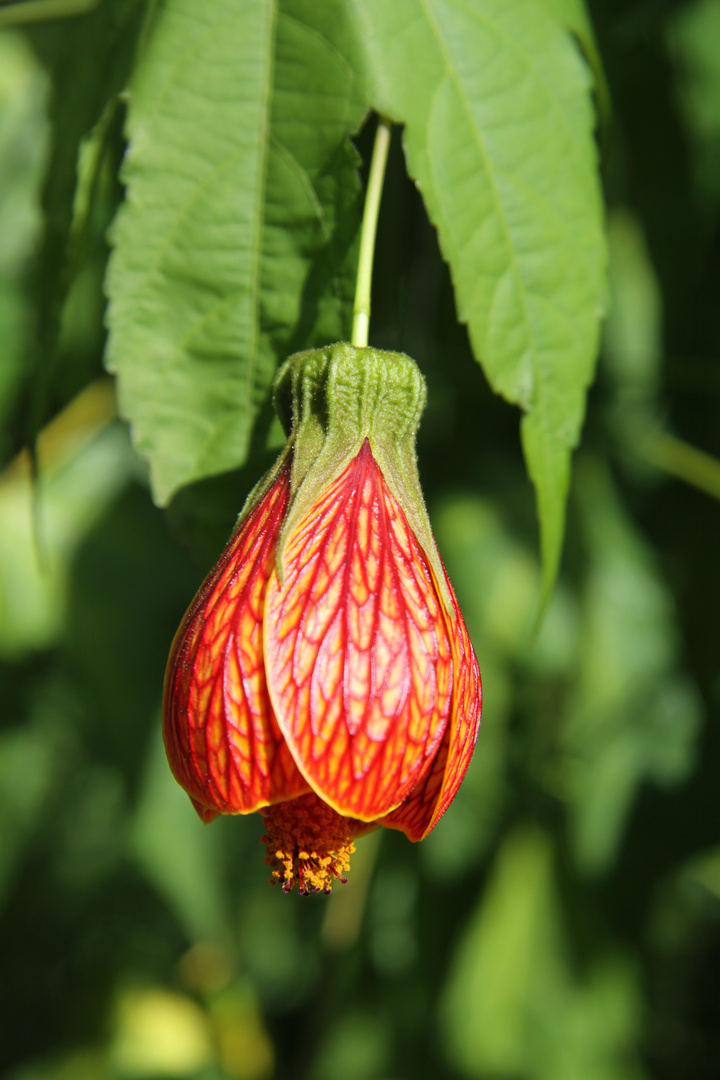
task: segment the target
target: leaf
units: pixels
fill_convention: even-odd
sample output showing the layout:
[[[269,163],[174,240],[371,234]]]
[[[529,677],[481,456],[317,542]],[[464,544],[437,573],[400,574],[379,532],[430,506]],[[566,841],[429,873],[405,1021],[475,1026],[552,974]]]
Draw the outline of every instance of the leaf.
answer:
[[[560,24],[573,32],[580,39],[584,46],[590,45],[594,40],[591,26],[584,0],[540,0],[541,4],[552,17]]]
[[[615,854],[639,786],[647,778],[664,787],[685,781],[694,769],[701,714],[700,694],[692,681],[678,671],[678,647],[672,598],[643,539],[627,519],[608,472],[597,462],[587,459],[578,468],[577,495],[588,548],[593,559],[585,589],[583,620],[579,637],[581,654],[580,677],[563,723],[562,742],[565,789],[569,797],[571,838],[577,865],[588,874],[606,871]]]
[[[17,1],[0,10],[0,27],[11,26],[24,23],[67,17],[81,13],[97,6],[99,0],[24,0]]]
[[[571,965],[562,908],[559,901],[551,843],[545,833],[527,827],[515,829],[504,836],[481,901],[460,941],[441,1001],[441,1017],[450,1055],[464,1076],[533,1080],[572,1080],[579,1075],[592,1080],[642,1080],[637,1044],[641,1015],[637,980],[630,964],[621,956],[605,952],[577,974]]]
[[[56,749],[46,730],[34,730],[28,725],[0,733],[0,844],[0,898],[4,901],[16,867],[22,856],[24,848],[37,825],[42,819],[43,808],[53,779],[53,764],[57,759]]]
[[[42,67],[20,34],[4,32],[0,37],[0,159],[3,163],[0,179],[0,234],[3,238],[0,254],[0,334],[2,338],[2,357],[0,361],[0,422],[4,422],[11,412],[23,373],[23,348],[26,336],[29,306],[25,284],[28,259],[38,234],[40,224],[37,191],[42,173],[42,158],[46,134],[45,101],[47,87]],[[0,455],[5,456],[7,439],[5,433],[0,437]]]
[[[198,0],[170,0],[160,11],[151,41],[132,88],[128,125],[130,144],[124,174],[129,192],[113,233],[116,247],[108,275],[110,340],[106,364],[119,375],[121,411],[132,423],[137,449],[149,459],[156,501],[165,504],[177,489],[194,480],[240,466],[248,456],[253,425],[267,399],[278,358],[298,347],[343,336],[349,320],[348,252],[359,223],[359,183],[346,136],[360,124],[365,108],[358,77],[341,51],[344,21],[341,4],[291,0],[278,5],[222,0],[211,5]]]
[[[609,256],[608,276],[610,307],[603,334],[603,363],[618,396],[636,406],[627,420],[636,427],[639,419],[637,405],[655,404],[660,382],[662,361],[662,299],[660,286],[651,261],[641,224],[633,214],[625,209],[616,209],[609,215],[607,228]]]
[[[535,0],[479,0],[471,5],[464,0],[357,0],[357,18],[365,41],[374,106],[403,125],[408,169],[419,186],[451,270],[460,320],[467,323],[473,350],[494,389],[525,410],[521,435],[529,472],[536,489],[544,567],[543,594],[546,599],[557,570],[562,542],[571,450],[578,440],[588,387],[593,374],[604,291],[600,193],[596,174],[589,72],[572,41]]]
[[[33,441],[48,418],[89,380],[79,350],[71,350],[64,360],[66,370],[58,371],[59,338],[64,305],[86,254],[85,245],[74,242],[73,227],[86,231],[82,222],[74,220],[79,185],[78,160],[82,143],[107,110],[108,103],[122,90],[129,72],[144,11],[143,0],[104,0],[95,10],[70,21],[37,28],[31,36],[38,53],[51,71],[51,92],[49,106],[51,141],[46,163],[42,201],[44,232],[37,258],[35,290],[37,308],[32,377],[28,382],[31,435]],[[89,211],[89,201],[83,199],[85,209]]]
[[[534,997],[557,1009],[564,995],[567,978],[560,954],[560,920],[553,879],[552,850],[547,836],[539,831],[518,830],[505,836],[484,894],[457,950],[442,1004],[444,1026],[452,1056],[466,1075],[521,1076],[533,1075],[529,1063],[538,1057],[537,1032],[533,1032],[529,1004]]]
[[[680,7],[669,22],[667,36],[670,53],[683,76],[677,80],[677,92],[680,104],[693,145],[692,164],[695,180],[700,194],[708,205],[715,206],[720,188],[720,159],[718,155],[718,136],[720,132],[720,56],[717,44],[720,31],[720,9],[714,0],[699,0],[693,4]]]
[[[89,386],[41,432],[38,442],[38,474],[34,485],[28,452],[21,454],[0,476],[0,658],[15,658],[33,650],[48,648],[61,635],[66,615],[72,561],[82,542],[129,480],[136,465],[123,426],[114,423],[114,403],[111,382],[106,378]]]
[[[213,940],[227,935],[228,923],[220,865],[219,833],[207,831],[196,815],[185,794],[170,774],[157,727],[158,735],[149,750],[140,800],[129,836],[129,851],[148,879],[168,903],[191,940]]]
[[[562,26],[573,34],[594,74],[596,99],[600,115],[603,121],[608,121],[611,113],[609,90],[606,81],[592,26],[584,0],[540,0],[547,12]]]

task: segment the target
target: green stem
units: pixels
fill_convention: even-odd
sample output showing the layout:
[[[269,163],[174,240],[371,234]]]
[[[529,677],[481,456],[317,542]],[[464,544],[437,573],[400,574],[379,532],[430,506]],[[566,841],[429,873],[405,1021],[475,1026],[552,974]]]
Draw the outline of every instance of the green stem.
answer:
[[[391,135],[391,121],[380,115],[374,144],[364,208],[353,314],[353,322],[351,344],[357,347],[365,347],[368,343],[373,262],[379,209]]]
[[[649,432],[635,443],[636,452],[647,462],[656,468],[689,484],[715,498],[720,500],[720,461],[708,454],[667,433],[657,430]]]

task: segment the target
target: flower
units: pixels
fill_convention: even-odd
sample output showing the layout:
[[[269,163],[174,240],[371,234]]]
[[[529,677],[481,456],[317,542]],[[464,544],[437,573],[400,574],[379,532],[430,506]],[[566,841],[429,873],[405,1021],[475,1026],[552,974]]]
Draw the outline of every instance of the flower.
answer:
[[[341,344],[290,357],[276,379],[275,402],[290,434],[275,468],[252,493],[233,536],[190,607],[173,642],[166,674],[163,717],[165,743],[171,769],[205,822],[221,814],[263,813],[268,863],[285,890],[326,891],[347,869],[353,839],[379,825],[402,830],[412,840],[420,840],[433,828],[454,797],[471,759],[480,720],[481,684],[473,648],[431,532],[418,482],[414,440],[426,393],[421,375],[409,357]]]

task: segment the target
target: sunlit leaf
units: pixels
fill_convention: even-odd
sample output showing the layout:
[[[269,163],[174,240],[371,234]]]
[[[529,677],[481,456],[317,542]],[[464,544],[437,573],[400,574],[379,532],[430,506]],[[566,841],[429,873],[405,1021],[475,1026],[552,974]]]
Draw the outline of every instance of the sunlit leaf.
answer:
[[[547,595],[555,575],[561,549],[571,450],[577,441],[584,412],[585,392],[592,378],[604,292],[603,277],[604,251],[588,71],[573,41],[534,0],[508,4],[503,0],[486,0],[472,5],[456,0],[362,0],[356,5],[373,81],[373,104],[404,126],[404,138],[409,171],[418,184],[452,274],[459,316],[468,326],[473,349],[495,390],[523,408],[522,438],[529,471],[536,488],[544,566],[543,592]]]
[[[593,42],[593,32],[584,0],[539,0],[544,8],[562,25],[566,27],[576,34],[586,48]]]
[[[116,248],[108,279],[110,297],[108,366],[119,374],[121,410],[132,423],[136,448],[150,460],[155,497],[163,504],[183,484],[242,465],[247,456],[255,419],[265,403],[279,357],[318,338],[324,342],[347,334],[351,280],[347,255],[359,221],[359,183],[346,136],[360,124],[365,107],[357,75],[334,41],[342,41],[342,6],[338,3],[315,5],[305,0],[289,0],[281,5],[172,0],[161,8],[151,41],[132,86],[128,126],[130,145],[124,172],[129,194],[114,231]]]
[[[585,0],[540,0],[541,4],[558,23],[573,34],[592,68],[595,80],[595,94],[600,116],[603,121],[608,121],[610,117],[610,99],[600,56]]]

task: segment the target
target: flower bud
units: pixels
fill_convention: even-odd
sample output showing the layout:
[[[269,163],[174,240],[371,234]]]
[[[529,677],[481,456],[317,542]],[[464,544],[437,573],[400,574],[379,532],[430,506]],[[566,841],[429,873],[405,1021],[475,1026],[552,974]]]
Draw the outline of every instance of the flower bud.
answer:
[[[476,657],[432,535],[417,472],[415,437],[425,398],[425,385],[415,363],[405,355],[340,344],[292,356],[279,371],[275,386],[275,404],[289,437],[275,467],[252,493],[229,544],[193,602],[173,642],[166,675],[163,717],[165,743],[172,771],[205,822],[222,813],[263,813],[268,861],[285,890],[326,891],[347,868],[353,838],[379,825],[402,830],[414,841],[430,832],[454,797],[470,761],[480,721],[481,687]]]

